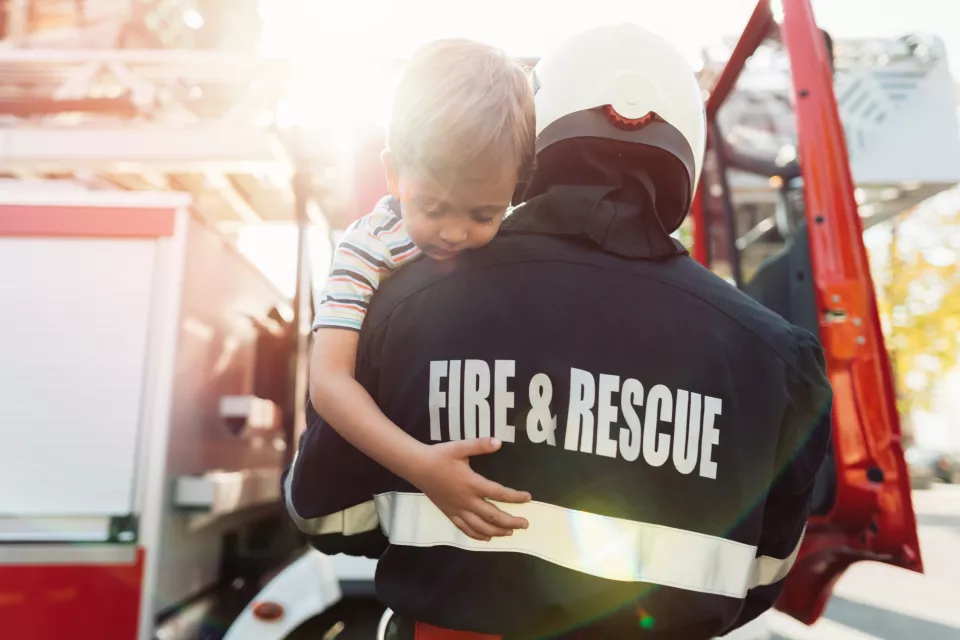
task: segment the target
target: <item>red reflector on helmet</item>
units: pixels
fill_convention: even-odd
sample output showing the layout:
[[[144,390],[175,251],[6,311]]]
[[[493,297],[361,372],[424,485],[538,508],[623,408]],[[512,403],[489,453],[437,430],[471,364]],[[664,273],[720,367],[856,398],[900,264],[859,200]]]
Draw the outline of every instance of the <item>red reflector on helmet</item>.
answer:
[[[265,621],[276,621],[283,617],[284,613],[284,607],[278,603],[268,601],[264,601],[256,604],[253,608],[252,612],[255,618]]]
[[[611,105],[607,105],[602,108],[602,112],[613,125],[621,129],[629,131],[638,130],[658,118],[657,114],[653,112],[649,112],[645,115],[639,118],[626,118],[615,111]]]

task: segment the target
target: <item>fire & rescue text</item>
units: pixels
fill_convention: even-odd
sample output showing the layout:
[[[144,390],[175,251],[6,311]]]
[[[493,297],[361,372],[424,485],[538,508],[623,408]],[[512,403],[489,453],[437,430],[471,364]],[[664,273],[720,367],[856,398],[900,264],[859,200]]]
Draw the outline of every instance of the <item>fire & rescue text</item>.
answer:
[[[558,434],[558,413],[552,405],[554,394],[553,382],[546,374],[538,373],[531,378],[527,390],[529,407],[523,424],[508,424],[508,411],[516,407],[515,391],[512,387],[516,368],[514,360],[496,360],[493,365],[483,360],[443,360],[430,362],[429,406],[431,439],[435,441],[494,437],[506,442],[516,442],[518,432],[532,443],[563,447],[568,450],[631,461],[642,458],[646,464],[658,467],[670,462],[683,475],[697,472],[701,477],[715,479],[718,467],[712,458],[712,449],[720,443],[715,419],[722,414],[722,399],[684,390],[674,390],[659,384],[646,388],[639,380],[570,368],[568,402],[564,429]],[[660,422],[672,424],[672,430],[660,426]],[[441,414],[445,414],[446,430],[441,422]]]

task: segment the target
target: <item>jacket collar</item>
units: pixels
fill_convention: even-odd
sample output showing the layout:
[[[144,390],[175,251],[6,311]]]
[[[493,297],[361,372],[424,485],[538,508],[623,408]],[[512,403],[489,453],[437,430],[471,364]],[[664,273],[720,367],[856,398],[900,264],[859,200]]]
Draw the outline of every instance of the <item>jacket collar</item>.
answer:
[[[644,203],[625,202],[617,198],[618,187],[599,186],[554,185],[512,210],[501,226],[501,233],[528,233],[548,235],[575,236],[585,239],[603,250],[626,258],[656,260],[689,253],[682,244],[665,232],[656,215],[652,212],[653,202],[649,197]]]

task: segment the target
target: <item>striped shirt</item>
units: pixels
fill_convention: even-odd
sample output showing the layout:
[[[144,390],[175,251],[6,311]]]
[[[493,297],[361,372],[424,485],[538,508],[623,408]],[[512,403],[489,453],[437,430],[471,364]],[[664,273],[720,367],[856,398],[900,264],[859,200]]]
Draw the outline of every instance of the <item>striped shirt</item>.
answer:
[[[336,249],[330,274],[324,289],[312,329],[335,328],[360,330],[372,297],[383,280],[391,275],[396,269],[420,256],[421,252],[407,233],[399,212],[399,204],[395,198],[387,197],[377,203],[372,212],[353,223],[346,231]]]

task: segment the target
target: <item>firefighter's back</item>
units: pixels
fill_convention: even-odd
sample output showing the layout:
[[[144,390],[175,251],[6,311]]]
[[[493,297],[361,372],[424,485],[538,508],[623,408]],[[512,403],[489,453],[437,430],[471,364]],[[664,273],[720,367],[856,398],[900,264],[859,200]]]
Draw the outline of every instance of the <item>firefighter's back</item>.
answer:
[[[498,454],[473,459],[473,468],[495,481],[533,493],[533,504],[504,507],[531,520],[530,529],[486,543],[468,539],[410,487],[398,482],[378,499],[392,543],[378,565],[377,585],[379,597],[399,614],[446,627],[534,637],[601,618],[651,629],[649,638],[712,637],[735,622],[747,591],[779,581],[800,533],[786,522],[781,536],[764,529],[765,499],[787,451],[806,456],[800,433],[783,433],[802,387],[823,395],[821,351],[814,339],[735,290],[682,253],[660,260],[624,259],[574,237],[505,232],[483,251],[463,255],[456,266],[427,261],[409,266],[384,286],[370,310],[367,351],[379,372],[375,400],[392,420],[426,442],[493,435],[506,443]]]

